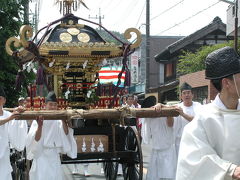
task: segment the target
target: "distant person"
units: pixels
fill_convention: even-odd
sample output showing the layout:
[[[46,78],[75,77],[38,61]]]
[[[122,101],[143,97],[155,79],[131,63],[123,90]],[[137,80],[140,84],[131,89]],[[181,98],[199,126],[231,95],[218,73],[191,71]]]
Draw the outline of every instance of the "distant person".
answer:
[[[175,145],[175,140],[173,124],[173,119],[166,117],[159,117],[157,118],[144,118],[142,129],[143,143],[148,144],[152,141],[152,150],[148,168],[146,180],[174,180],[175,177],[177,161]],[[161,108],[165,106],[160,103],[156,104],[156,96],[150,96],[145,98],[142,104],[142,108],[151,108],[151,107],[156,109],[156,111],[161,111]]]
[[[33,121],[28,134],[27,139],[27,143],[26,147],[27,157],[28,160],[33,160],[31,168],[29,174],[30,180],[63,180],[64,177],[61,166],[60,153],[65,154],[72,158],[77,158],[77,147],[76,142],[73,136],[73,131],[64,120],[44,120],[43,116],[38,116],[36,120]],[[58,105],[55,93],[51,91],[46,98],[46,110],[57,110]]]
[[[142,122],[142,118],[138,118],[136,119],[138,134],[139,132],[140,142],[142,141],[141,134]],[[138,96],[136,95],[134,95],[134,99],[133,104],[135,107],[136,108],[141,108],[141,106],[138,102]]]
[[[134,97],[133,106],[134,104],[135,108],[141,108],[141,106],[138,102],[138,96],[136,95],[132,96]]]
[[[18,106],[25,107],[26,106],[26,102],[25,98],[21,97],[18,99]]]
[[[121,106],[126,106],[127,104],[127,96],[125,95],[124,94],[121,98]]]
[[[206,79],[210,79],[211,82],[218,91],[219,93],[213,102],[207,105],[203,106],[202,112],[197,115],[192,122],[187,125],[184,130],[180,146],[179,156],[177,170],[176,180],[229,180],[240,179],[240,143],[239,139],[240,135],[240,100],[239,102],[240,94],[240,57],[234,49],[230,47],[225,47],[214,51],[208,55],[205,61],[205,65],[206,69],[205,73]]]
[[[134,95],[133,94],[129,94],[127,97],[127,101],[126,102],[127,106],[131,108],[135,108],[134,103],[133,105],[134,101]]]

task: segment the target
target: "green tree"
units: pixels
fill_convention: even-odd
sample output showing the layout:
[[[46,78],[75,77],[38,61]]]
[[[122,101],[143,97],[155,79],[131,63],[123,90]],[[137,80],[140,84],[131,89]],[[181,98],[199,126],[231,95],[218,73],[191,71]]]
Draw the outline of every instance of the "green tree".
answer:
[[[11,107],[15,106],[16,105],[17,99],[21,94],[21,92],[17,92],[14,87],[16,75],[19,68],[18,67],[15,60],[5,52],[5,44],[8,38],[12,37],[13,36],[18,36],[20,27],[21,27],[23,20],[24,9],[23,5],[29,0],[0,0],[0,85],[2,85],[3,86],[7,96],[7,101],[6,106]]]
[[[110,35],[109,33],[102,29],[101,31],[98,29],[95,30],[100,34],[100,35],[102,38],[108,42],[112,42],[118,45],[122,44],[121,43]],[[124,35],[118,32],[114,31],[110,31],[111,33],[123,42],[127,43],[128,42],[124,37]]]
[[[185,51],[183,51],[183,55],[181,55],[177,65],[177,71],[179,75],[182,75],[191,73],[203,70],[205,69],[205,60],[208,54],[216,50],[226,46],[230,46],[233,47],[233,41],[230,41],[225,43],[208,46],[204,46],[200,48],[195,52]]]

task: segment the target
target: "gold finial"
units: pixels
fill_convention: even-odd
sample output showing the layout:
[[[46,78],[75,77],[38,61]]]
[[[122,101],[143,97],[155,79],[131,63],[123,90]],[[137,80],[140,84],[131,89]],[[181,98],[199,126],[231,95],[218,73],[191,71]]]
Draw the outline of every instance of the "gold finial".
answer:
[[[124,36],[126,39],[130,39],[132,37],[131,32],[136,34],[137,38],[136,36],[136,40],[130,47],[130,49],[133,49],[139,47],[141,43],[142,39],[141,34],[139,30],[135,28],[129,28],[124,32]]]
[[[84,0],[56,0],[56,4],[59,4],[60,12],[61,13],[63,13],[63,15],[68,14],[69,14],[73,11],[71,10],[76,11],[80,6],[81,3],[85,8],[89,9],[83,1]]]

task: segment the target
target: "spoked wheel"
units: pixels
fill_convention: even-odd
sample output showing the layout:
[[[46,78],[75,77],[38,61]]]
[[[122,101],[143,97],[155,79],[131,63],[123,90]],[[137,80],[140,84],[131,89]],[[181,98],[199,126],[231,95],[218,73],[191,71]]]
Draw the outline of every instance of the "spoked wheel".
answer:
[[[143,176],[143,164],[142,151],[140,143],[136,130],[130,127],[128,127],[126,128],[125,147],[125,151],[133,152],[133,156],[131,158],[133,159],[130,159],[125,162],[123,162],[122,169],[123,167],[123,172],[124,180],[142,180]]]
[[[107,180],[115,180],[117,176],[118,166],[118,162],[114,162],[110,161],[108,162],[104,162],[103,164],[104,172],[106,179]]]

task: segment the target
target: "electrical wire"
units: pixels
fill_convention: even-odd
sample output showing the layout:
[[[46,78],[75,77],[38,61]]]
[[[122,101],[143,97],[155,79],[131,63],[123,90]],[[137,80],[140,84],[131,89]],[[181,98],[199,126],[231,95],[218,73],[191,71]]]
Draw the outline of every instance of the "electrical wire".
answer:
[[[203,9],[192,15],[180,22],[164,30],[157,34],[155,35],[159,35],[176,27],[182,24],[192,18],[203,12],[216,5],[220,2],[222,1],[217,1],[219,2],[216,2],[206,8]]]
[[[150,21],[151,21],[162,15],[172,9],[177,6],[184,1],[186,0],[182,0],[178,2],[172,6],[165,10],[159,14],[150,19]]]
[[[135,26],[137,29],[137,26],[139,22],[143,12],[146,6],[146,1],[144,4],[141,12],[137,22]]]
[[[137,0],[132,0],[128,5],[126,9],[125,9],[123,13],[122,11],[123,16],[119,17],[115,22],[114,24],[120,26],[122,26],[120,25],[124,23],[127,21],[123,21],[126,19],[131,16],[132,12],[133,14],[133,9],[131,8],[136,7],[137,7],[137,4],[141,1]]]

